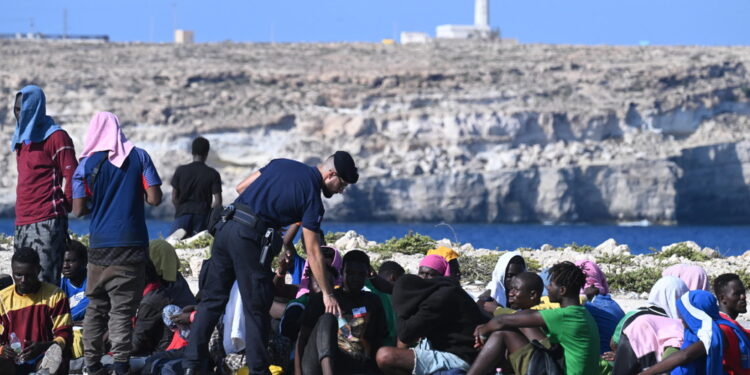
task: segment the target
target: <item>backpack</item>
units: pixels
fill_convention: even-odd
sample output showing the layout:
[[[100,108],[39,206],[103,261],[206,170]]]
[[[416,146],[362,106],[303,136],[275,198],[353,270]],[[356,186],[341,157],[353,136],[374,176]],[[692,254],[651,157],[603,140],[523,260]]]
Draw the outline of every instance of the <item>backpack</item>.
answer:
[[[534,351],[531,358],[526,375],[565,375],[565,371],[563,351],[562,347],[558,344],[553,344],[549,349],[537,340],[532,340],[531,343],[534,348]]]

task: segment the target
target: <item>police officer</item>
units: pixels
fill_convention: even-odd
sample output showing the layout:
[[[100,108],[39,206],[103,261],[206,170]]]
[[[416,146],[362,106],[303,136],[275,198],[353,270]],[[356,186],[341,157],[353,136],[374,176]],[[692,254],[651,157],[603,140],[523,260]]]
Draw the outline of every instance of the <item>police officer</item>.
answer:
[[[326,312],[339,316],[340,308],[333,294],[333,289],[324,274],[323,258],[321,253],[319,231],[324,211],[321,194],[328,198],[337,193],[342,193],[348,185],[356,183],[359,176],[354,161],[348,152],[338,151],[316,167],[287,159],[275,159],[237,185],[239,196],[233,204],[225,210],[221,221],[217,224],[208,274],[200,303],[197,307],[182,365],[186,374],[198,374],[204,358],[208,358],[208,342],[211,334],[225,308],[233,281],[237,280],[243,303],[246,332],[246,361],[251,374],[269,374],[269,360],[266,347],[270,328],[269,312],[273,299],[273,274],[270,269],[271,258],[280,250],[281,242],[277,233],[281,227],[301,221],[303,229],[303,239],[312,271],[322,290]]]

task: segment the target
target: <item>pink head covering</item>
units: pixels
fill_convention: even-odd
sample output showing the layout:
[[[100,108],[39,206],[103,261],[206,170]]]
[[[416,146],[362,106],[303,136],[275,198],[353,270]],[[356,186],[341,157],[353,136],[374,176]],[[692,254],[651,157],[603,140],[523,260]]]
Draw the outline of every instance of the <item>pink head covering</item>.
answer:
[[[685,282],[689,290],[704,290],[708,291],[708,278],[705,270],[701,266],[686,264],[678,264],[668,267],[663,271],[662,276],[674,276],[679,278]]]
[[[584,289],[593,286],[599,289],[600,294],[603,295],[609,294],[609,288],[604,274],[595,262],[588,260],[580,260],[575,262],[576,266],[578,266],[584,272],[586,279],[583,289],[581,291],[582,294]]]
[[[426,256],[425,256],[419,264],[419,267],[428,267],[435,270],[439,273],[443,274],[443,276],[449,276],[450,272],[448,263],[445,258],[439,255],[435,254],[431,254]]]
[[[683,343],[684,326],[681,320],[675,319],[649,314],[643,314],[631,322],[627,327],[623,329],[623,334],[626,335],[636,358],[640,358],[650,353],[655,353],[657,361],[661,361],[663,352],[666,347],[680,348]]]
[[[104,151],[108,151],[108,158],[111,163],[117,167],[120,168],[128,156],[134,145],[126,139],[120,128],[119,121],[115,115],[109,112],[98,112],[92,118],[88,129],[84,139],[84,148],[80,158],[88,157],[97,152]]]
[[[342,282],[342,271],[343,259],[339,250],[331,246],[321,246],[321,248],[327,247],[333,249],[334,255],[331,265],[333,267],[338,271],[339,275],[334,281],[334,286],[339,286]],[[309,285],[310,281],[308,276],[306,274],[309,267],[308,261],[306,260],[303,268],[303,272],[302,277],[300,281],[299,288],[296,298],[298,298],[303,295],[309,292]]]

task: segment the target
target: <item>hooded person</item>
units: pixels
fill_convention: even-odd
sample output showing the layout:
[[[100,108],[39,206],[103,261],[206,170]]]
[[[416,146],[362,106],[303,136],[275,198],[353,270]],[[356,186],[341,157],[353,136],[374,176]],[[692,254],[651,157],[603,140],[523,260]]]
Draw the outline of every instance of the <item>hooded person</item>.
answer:
[[[618,324],[625,314],[619,305],[611,298],[607,281],[604,274],[595,262],[588,260],[580,260],[574,263],[583,271],[586,278],[585,283],[580,292],[587,296],[588,301],[583,305],[594,318],[599,329],[600,349],[601,353],[608,352],[610,340]]]
[[[677,307],[685,328],[683,343],[680,351],[670,356],[640,374],[647,375],[652,375],[670,371],[674,375],[700,375],[727,374],[723,365],[724,348],[727,344],[727,339],[723,336],[720,325],[729,326],[738,339],[740,362],[743,369],[750,369],[750,340],[741,328],[721,317],[716,297],[712,294],[703,290],[693,290],[683,295],[677,302]]]
[[[16,95],[14,106],[16,125],[10,147],[16,153],[18,177],[16,192],[14,248],[31,247],[39,254],[42,270],[39,276],[41,280],[58,286],[68,237],[68,221],[67,216],[71,209],[72,201],[72,177],[78,165],[72,140],[64,130],[50,117],[46,115],[46,98],[41,88],[31,85],[23,87]]]
[[[488,318],[483,314],[469,295],[453,280],[446,277],[424,278],[414,275],[404,275],[395,283],[392,301],[397,318],[397,335],[400,342],[407,345],[418,345],[412,349],[406,349],[402,347],[382,347],[377,354],[377,364],[384,373],[407,372],[419,375],[434,373],[441,370],[468,370],[478,353],[474,348],[474,340],[473,333],[476,326],[487,322]]]
[[[486,288],[489,292],[489,296],[496,301],[499,306],[503,307],[507,307],[508,292],[512,278],[516,275],[526,271],[527,268],[526,263],[519,251],[512,251],[504,254],[499,258],[492,273],[492,278]]]
[[[615,350],[619,344],[623,329],[625,328],[639,316],[649,314],[674,319],[680,319],[677,309],[677,301],[681,296],[689,291],[687,285],[679,278],[672,276],[666,276],[659,279],[651,289],[648,299],[648,305],[629,312],[620,320],[612,336],[612,346]]]
[[[709,290],[708,277],[706,272],[701,266],[686,264],[678,264],[668,267],[663,271],[662,276],[674,276],[683,280],[690,290]]]
[[[611,375],[634,375],[650,367],[677,351],[682,346],[684,326],[680,320],[652,314],[644,314],[637,317],[623,330],[617,350]]]
[[[114,359],[113,371],[117,374],[129,373],[129,360],[132,348],[132,318],[135,314],[143,294],[146,276],[146,266],[149,249],[149,237],[145,219],[145,203],[155,206],[162,202],[161,180],[147,151],[136,147],[126,139],[120,128],[118,117],[108,112],[99,112],[93,116],[86,134],[84,147],[79,165],[73,176],[73,213],[79,217],[90,213],[88,263],[87,293],[89,304],[84,320],[84,351],[87,370],[89,374],[99,374],[106,371],[100,360],[107,351],[112,352]],[[111,347],[107,350],[104,345],[103,336],[108,330]]]
[[[342,275],[341,277],[343,262],[343,258],[339,250],[331,246],[321,246],[321,250],[323,254],[324,260],[329,260],[332,267],[338,272],[338,276],[334,279],[334,286],[340,286],[342,282]],[[295,298],[298,298],[310,291],[309,288],[310,278],[307,270],[311,267],[306,259],[303,268],[303,272],[299,286],[299,289]],[[326,255],[331,253],[332,250],[332,257]]]

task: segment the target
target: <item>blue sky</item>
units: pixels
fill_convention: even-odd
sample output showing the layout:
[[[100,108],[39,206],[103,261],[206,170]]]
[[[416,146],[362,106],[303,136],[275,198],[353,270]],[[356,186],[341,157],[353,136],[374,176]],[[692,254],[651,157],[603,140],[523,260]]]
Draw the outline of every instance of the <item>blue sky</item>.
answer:
[[[216,0],[212,1],[160,0],[76,0],[0,0],[0,32],[28,32],[33,18],[33,31],[47,33],[62,33],[64,8],[68,15],[68,32],[72,34],[108,34],[113,41],[171,42],[173,26],[194,30],[197,42],[215,42],[229,40],[240,42],[313,42],[358,41],[375,42],[396,36],[402,31],[423,31],[434,35],[435,26],[442,24],[468,24],[473,22],[473,0],[276,0],[264,1]],[[604,44],[632,45],[644,41],[661,45],[750,45],[750,0],[490,0],[491,26],[500,28],[503,35],[527,43]]]

